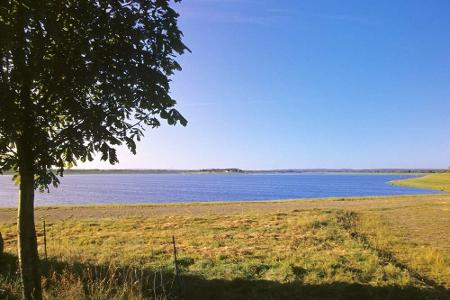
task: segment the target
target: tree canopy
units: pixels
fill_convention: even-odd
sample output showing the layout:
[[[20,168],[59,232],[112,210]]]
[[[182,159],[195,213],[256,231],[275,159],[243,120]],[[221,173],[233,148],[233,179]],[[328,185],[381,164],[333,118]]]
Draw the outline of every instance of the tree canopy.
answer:
[[[65,167],[76,163],[92,160],[96,153],[101,153],[101,159],[113,164],[117,162],[116,147],[124,144],[135,154],[137,142],[143,135],[145,127],[158,127],[163,120],[172,125],[179,123],[186,126],[187,120],[174,108],[176,101],[170,96],[170,76],[182,67],[176,61],[177,56],[189,50],[182,41],[182,34],[177,25],[178,14],[172,9],[168,0],[64,0],[29,1],[3,0],[0,4],[0,169],[18,171],[20,167],[20,143],[25,144],[29,147],[32,158],[35,188],[45,189],[59,183],[57,175],[62,175]]]

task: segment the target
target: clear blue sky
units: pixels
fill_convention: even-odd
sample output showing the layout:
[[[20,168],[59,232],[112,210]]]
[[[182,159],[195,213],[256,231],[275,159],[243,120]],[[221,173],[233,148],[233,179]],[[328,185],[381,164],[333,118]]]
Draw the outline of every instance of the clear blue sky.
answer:
[[[235,167],[248,169],[297,168],[443,168],[450,166],[450,0],[420,1],[328,1],[312,0],[308,1],[220,0],[185,0],[175,5],[181,14],[180,26],[185,35],[185,42],[193,52],[180,58],[184,70],[173,77],[173,95],[179,102],[178,107],[189,121],[187,128],[165,126],[148,132],[135,157],[122,149],[119,154],[120,164],[115,168],[190,168]],[[90,163],[82,167],[106,168],[110,166],[104,163]]]

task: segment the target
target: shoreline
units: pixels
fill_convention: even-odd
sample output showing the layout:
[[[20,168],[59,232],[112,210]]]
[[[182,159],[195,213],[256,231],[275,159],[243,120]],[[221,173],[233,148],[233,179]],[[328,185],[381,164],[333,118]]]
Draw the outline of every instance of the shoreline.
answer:
[[[237,169],[231,168],[229,169],[208,169],[204,170],[174,169],[69,169],[64,171],[64,176],[75,175],[172,175],[183,174],[190,175],[194,174],[203,175],[214,174],[241,175],[264,174],[301,174],[305,173],[309,174],[313,173],[322,174],[377,174],[384,175],[388,174],[405,175],[417,175],[438,174],[445,173],[447,169],[291,169],[253,170]],[[0,175],[1,176],[11,176],[15,173],[7,171]]]
[[[344,201],[362,201],[378,199],[386,199],[390,198],[394,200],[398,198],[415,198],[442,195],[450,195],[449,192],[439,190],[429,189],[431,191],[437,191],[437,193],[412,194],[396,195],[355,196],[341,197],[337,196],[325,197],[303,198],[272,199],[264,200],[230,200],[208,201],[197,201],[175,202],[166,202],[162,203],[152,202],[120,203],[103,203],[81,204],[71,204],[41,205],[36,205],[34,209],[39,209],[43,210],[65,208],[100,208],[123,207],[147,207],[166,206],[170,207],[177,206],[181,206],[185,207],[190,206],[204,206],[225,205],[268,204],[279,203],[302,202]],[[5,210],[16,210],[18,207],[10,206],[0,206],[0,211]]]
[[[162,215],[204,215],[217,214],[221,215],[257,212],[289,212],[294,210],[337,209],[349,209],[353,210],[368,209],[378,210],[399,208],[411,205],[431,205],[450,201],[450,193],[440,194],[411,195],[391,196],[351,197],[347,198],[337,197],[332,198],[279,200],[267,201],[205,202],[161,204],[145,204],[77,205],[44,206],[35,208],[35,219],[63,220],[72,219],[84,219],[128,217],[158,217]],[[0,222],[16,222],[17,208],[11,207],[0,208]]]

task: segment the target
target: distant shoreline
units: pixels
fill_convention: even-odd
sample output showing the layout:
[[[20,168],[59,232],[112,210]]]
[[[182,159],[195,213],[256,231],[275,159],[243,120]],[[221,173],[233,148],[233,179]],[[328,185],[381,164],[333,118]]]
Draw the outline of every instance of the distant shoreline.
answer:
[[[390,168],[382,169],[279,169],[257,170],[247,170],[236,168],[212,168],[210,169],[71,169],[65,170],[65,174],[69,175],[72,174],[261,174],[270,173],[272,174],[277,173],[281,174],[298,173],[346,173],[369,174],[416,174],[443,173],[449,170],[445,169],[388,169]],[[13,173],[8,171],[3,173],[3,175],[10,175]]]

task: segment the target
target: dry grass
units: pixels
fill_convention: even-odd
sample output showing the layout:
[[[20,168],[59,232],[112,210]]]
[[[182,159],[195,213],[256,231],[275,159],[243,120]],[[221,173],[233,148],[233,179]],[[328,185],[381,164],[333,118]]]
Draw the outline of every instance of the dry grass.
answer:
[[[44,264],[47,299],[110,299],[173,298],[180,294],[187,299],[297,299],[301,294],[303,299],[448,299],[450,283],[450,237],[450,195],[433,195],[431,196],[387,197],[254,203],[85,207],[39,208],[36,214],[47,219],[49,263]],[[3,209],[0,213],[0,230],[4,236],[9,259],[8,268],[0,277],[0,287],[8,291],[12,298],[18,295],[19,287],[15,271],[15,210]],[[173,261],[171,235],[176,237],[184,289],[173,289]],[[42,226],[38,223],[40,250],[42,254]]]
[[[408,212],[401,211],[386,213],[384,212],[368,212],[360,213],[356,231],[364,236],[366,240],[372,247],[390,255],[396,262],[405,266],[413,276],[432,285],[438,285],[443,287],[450,288],[450,268],[449,235],[447,230],[441,237],[445,240],[438,239],[439,232],[427,237],[423,236],[424,228],[419,232],[415,230],[414,215],[428,215],[431,217],[430,211],[424,211],[420,208],[412,214],[410,219],[403,219],[405,213],[411,213],[413,209],[409,209]],[[427,227],[432,233],[443,229],[438,226],[436,231],[434,229],[429,223]],[[444,224],[448,228],[450,224]]]
[[[260,214],[267,213],[276,212],[280,213],[287,212],[297,209],[307,210],[314,209],[340,209],[363,210],[386,208],[397,208],[426,205],[434,205],[439,203],[448,199],[447,195],[414,195],[412,196],[402,196],[388,197],[384,196],[344,198],[310,199],[299,199],[276,201],[230,202],[211,202],[164,204],[109,205],[63,206],[36,207],[35,211],[36,217],[39,220],[43,218],[50,221],[57,221],[75,219],[121,218],[125,217],[148,218],[177,215],[188,216],[202,216],[210,214],[221,214],[256,213]],[[15,222],[17,215],[16,208],[0,208],[0,224],[3,222],[8,223]]]

